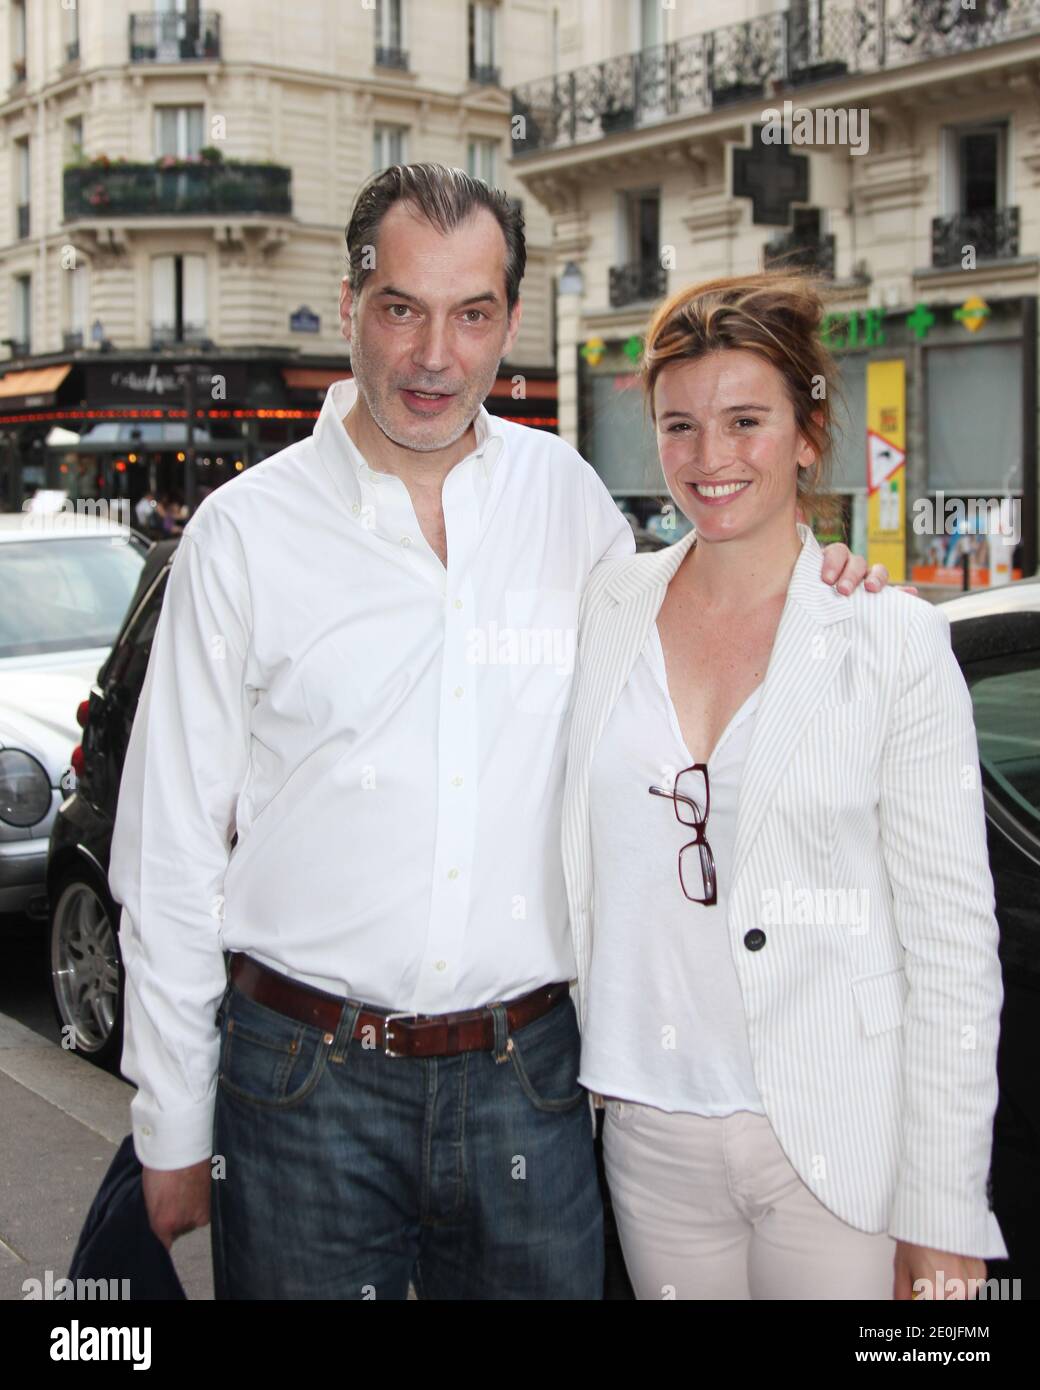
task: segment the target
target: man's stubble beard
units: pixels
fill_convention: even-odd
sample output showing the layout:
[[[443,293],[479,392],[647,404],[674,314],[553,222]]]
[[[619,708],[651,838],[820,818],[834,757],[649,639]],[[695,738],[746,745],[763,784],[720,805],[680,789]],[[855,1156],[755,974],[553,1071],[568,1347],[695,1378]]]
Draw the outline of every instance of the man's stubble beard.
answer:
[[[352,330],[350,342],[351,368],[359,393],[363,397],[373,421],[385,436],[400,447],[417,452],[435,452],[450,447],[469,429],[481,405],[489,393],[496,378],[501,358],[497,358],[484,380],[477,383],[471,406],[466,408],[462,424],[448,437],[427,442],[417,442],[411,438],[400,437],[395,431],[390,417],[389,400],[381,397],[372,386],[366,383],[367,373],[367,357],[361,348],[359,332],[355,326]],[[388,396],[395,395],[395,387],[388,389]]]

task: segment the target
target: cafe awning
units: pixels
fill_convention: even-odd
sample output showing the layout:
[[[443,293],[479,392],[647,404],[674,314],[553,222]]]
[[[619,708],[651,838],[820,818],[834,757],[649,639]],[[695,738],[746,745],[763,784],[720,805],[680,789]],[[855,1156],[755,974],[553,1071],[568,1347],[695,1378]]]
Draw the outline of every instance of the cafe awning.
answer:
[[[71,370],[71,363],[26,370],[9,372],[0,378],[0,401],[9,408],[20,407],[49,406],[55,404],[55,395]]]

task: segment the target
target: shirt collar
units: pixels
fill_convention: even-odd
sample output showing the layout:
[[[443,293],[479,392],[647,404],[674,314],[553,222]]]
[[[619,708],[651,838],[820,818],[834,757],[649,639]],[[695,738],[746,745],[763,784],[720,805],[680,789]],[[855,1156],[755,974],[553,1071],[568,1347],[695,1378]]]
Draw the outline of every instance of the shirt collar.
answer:
[[[363,502],[363,489],[373,476],[384,477],[388,475],[370,467],[343,425],[343,420],[356,402],[358,391],[355,379],[349,378],[333,383],[328,389],[312,437],[321,458],[330,469],[351,504]],[[473,420],[477,447],[459,464],[474,460],[473,476],[479,502],[485,500],[496,466],[504,450],[505,439],[494,428],[493,419],[482,404]]]

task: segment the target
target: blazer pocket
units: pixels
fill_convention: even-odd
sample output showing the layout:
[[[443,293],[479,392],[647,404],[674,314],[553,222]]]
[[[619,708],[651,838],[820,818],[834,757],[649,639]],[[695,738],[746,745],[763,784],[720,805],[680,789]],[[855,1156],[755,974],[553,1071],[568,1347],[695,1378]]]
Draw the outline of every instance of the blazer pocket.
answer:
[[[866,699],[858,699],[850,701],[823,706],[817,709],[810,718],[807,726],[809,731],[823,731],[829,734],[845,732],[865,734],[870,728],[874,707],[873,702]]]
[[[875,1036],[902,1025],[905,1011],[905,1002],[909,987],[903,966],[886,972],[856,979],[850,983],[866,1037]]]

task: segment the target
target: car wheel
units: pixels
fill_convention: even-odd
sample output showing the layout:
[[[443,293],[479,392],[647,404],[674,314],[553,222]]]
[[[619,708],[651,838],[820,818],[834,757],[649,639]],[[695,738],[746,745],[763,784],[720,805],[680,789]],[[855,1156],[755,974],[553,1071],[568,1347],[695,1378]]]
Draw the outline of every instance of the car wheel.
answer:
[[[52,992],[56,1013],[63,1030],[63,1040],[72,1039],[71,1049],[93,1063],[118,1075],[122,1036],[124,974],[117,936],[118,911],[110,894],[85,871],[70,870],[61,876],[51,897],[50,926],[50,959]]]

